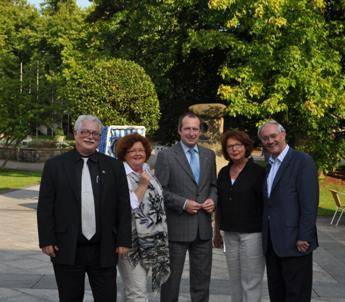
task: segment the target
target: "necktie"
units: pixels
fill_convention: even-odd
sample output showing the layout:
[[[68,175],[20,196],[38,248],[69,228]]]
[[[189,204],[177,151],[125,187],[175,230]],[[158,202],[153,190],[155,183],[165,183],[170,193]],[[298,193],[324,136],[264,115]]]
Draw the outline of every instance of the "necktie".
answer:
[[[82,227],[82,233],[89,241],[96,232],[95,210],[94,199],[91,180],[90,172],[87,164],[88,158],[83,158],[82,178],[81,185],[81,205]]]
[[[195,179],[197,183],[199,182],[200,170],[199,162],[196,153],[195,155],[196,150],[194,149],[189,149],[188,151],[190,154],[190,166],[193,173]]]

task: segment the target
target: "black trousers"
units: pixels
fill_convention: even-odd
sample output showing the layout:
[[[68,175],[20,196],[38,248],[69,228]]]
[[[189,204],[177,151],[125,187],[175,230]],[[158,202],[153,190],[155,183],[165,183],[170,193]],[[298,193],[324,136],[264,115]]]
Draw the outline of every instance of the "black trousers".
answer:
[[[117,289],[116,286],[116,269],[115,265],[110,267],[99,267],[100,251],[99,245],[90,245],[88,246],[79,246],[77,249],[76,261],[75,265],[66,265],[54,263],[53,265],[58,289],[60,302],[82,302],[84,297],[85,274],[87,274],[89,279],[90,285],[95,302],[116,302]]]
[[[273,249],[271,240],[269,238],[268,243],[268,249],[266,255],[267,274],[269,294],[271,302],[311,302],[312,282],[312,253],[304,256],[296,257],[278,257]]]

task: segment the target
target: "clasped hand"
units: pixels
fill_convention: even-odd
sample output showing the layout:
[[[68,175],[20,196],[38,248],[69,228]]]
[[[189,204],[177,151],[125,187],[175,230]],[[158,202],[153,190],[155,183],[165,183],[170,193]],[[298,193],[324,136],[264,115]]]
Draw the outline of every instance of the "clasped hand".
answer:
[[[139,184],[137,185],[141,186],[140,185],[146,188],[149,184],[150,182],[150,175],[146,172],[145,171],[140,175]]]
[[[185,210],[190,214],[195,215],[201,209],[205,210],[208,213],[212,213],[214,209],[214,203],[212,199],[210,198],[208,198],[202,203],[201,204],[193,200],[188,199],[186,205]]]

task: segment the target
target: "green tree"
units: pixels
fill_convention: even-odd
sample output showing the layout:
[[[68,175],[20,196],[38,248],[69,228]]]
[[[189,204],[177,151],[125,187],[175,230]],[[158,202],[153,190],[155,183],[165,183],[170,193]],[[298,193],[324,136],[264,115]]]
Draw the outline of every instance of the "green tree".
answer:
[[[311,153],[317,161],[320,167],[327,170],[335,166],[345,151],[344,140],[337,140],[337,131],[345,117],[344,75],[340,65],[341,56],[329,43],[329,34],[323,14],[324,1],[233,1],[233,2],[210,0],[210,9],[223,12],[227,17],[222,22],[223,30],[191,31],[189,47],[209,50],[225,46],[228,50],[228,56],[220,71],[223,81],[218,90],[219,96],[229,104],[228,111],[229,116],[250,118],[258,123],[268,118],[275,118],[288,128],[292,144]]]
[[[98,45],[94,44],[99,55],[101,53],[108,57],[117,57],[132,60],[141,65],[150,76],[155,84],[160,101],[160,109],[162,116],[156,138],[165,142],[172,141],[176,138],[177,118],[190,104],[210,102],[218,100],[217,91],[221,79],[218,73],[218,69],[225,56],[223,50],[204,52],[195,49],[187,53],[182,50],[188,36],[189,29],[207,27],[207,15],[209,11],[206,1],[152,1],[148,0],[136,1],[119,1],[113,2],[97,0],[95,10],[91,12],[88,19],[92,21],[90,29],[90,39],[98,40]]]
[[[329,38],[329,42],[332,46],[334,48],[341,54],[342,58],[341,60],[343,71],[344,73],[345,65],[345,47],[344,49],[345,42],[345,1],[331,0],[325,0],[325,8],[324,13],[329,31],[330,33]]]
[[[50,110],[51,123],[59,116],[61,107],[69,108],[70,100],[74,115],[85,110],[91,112],[92,105],[102,114],[106,123],[142,123],[152,132],[157,129],[158,101],[150,101],[141,97],[146,88],[141,87],[134,93],[131,80],[145,71],[139,71],[127,61],[133,61],[142,66],[155,84],[160,101],[161,118],[159,136],[163,140],[172,140],[176,131],[177,116],[191,104],[203,102],[220,101],[228,105],[227,113],[232,125],[243,127],[252,131],[263,121],[274,117],[287,127],[290,143],[311,153],[322,168],[328,170],[335,166],[345,150],[343,135],[345,122],[344,79],[344,1],[326,0],[248,0],[188,0],[140,1],[124,0],[118,1],[94,0],[95,5],[87,10],[80,10],[74,0],[46,0],[40,14],[23,0],[0,0],[0,91],[2,104],[20,92],[27,92],[19,97],[24,99],[14,104],[22,110],[21,103],[35,102]],[[126,104],[125,96],[114,88],[116,81],[122,85],[121,89],[131,100],[137,94],[139,100],[147,100],[139,105],[141,111],[131,104]],[[112,70],[113,58],[127,59],[116,65],[130,85],[126,85]],[[21,62],[25,65],[23,81],[19,81],[19,68]],[[95,83],[95,79],[106,89],[103,93]],[[86,83],[95,89],[95,94],[87,87]],[[34,79],[39,75],[39,88]],[[157,100],[156,94],[150,94],[153,100]],[[48,92],[50,96],[36,96]],[[53,102],[57,107],[47,106]]]
[[[169,111],[176,113],[172,108],[187,107],[190,103],[214,100],[220,100],[228,105],[227,115],[239,125],[243,120],[252,130],[266,119],[275,118],[287,127],[291,144],[312,154],[321,168],[328,170],[335,166],[344,152],[344,141],[338,134],[344,124],[344,72],[342,68],[340,45],[334,30],[332,36],[326,18],[326,2],[322,0],[277,0],[241,1],[237,0],[183,1],[121,1],[114,5],[105,5],[107,1],[98,0],[96,8],[98,24],[98,39],[104,43],[99,45],[105,52],[134,60],[144,67],[154,80],[161,100],[161,108],[164,121]]]
[[[111,125],[144,125],[149,133],[157,129],[159,117],[159,103],[154,86],[150,78],[145,72],[143,68],[133,62],[120,59],[113,59],[111,60],[100,60],[92,64],[90,61],[88,65],[81,65],[75,69],[66,71],[67,84],[61,93],[70,103],[74,110],[73,111],[74,116],[90,113],[98,116],[104,124]]]
[[[85,39],[87,30],[85,21],[86,11],[79,8],[74,0],[47,0],[43,2],[41,11],[40,24],[38,28],[39,36],[37,43],[37,53],[42,66],[43,71],[47,78],[50,88],[50,101],[59,108],[63,108],[63,110],[59,110],[52,113],[53,120],[50,126],[62,128],[64,124],[68,124],[71,111],[67,100],[57,93],[66,85],[66,80],[64,76],[64,70],[76,65],[76,60],[83,58],[84,54],[87,49]]]
[[[50,113],[58,108],[52,108],[48,97],[49,93],[48,89],[49,85],[37,57],[37,40],[38,34],[37,30],[40,20],[37,10],[32,6],[27,5],[25,1],[16,1],[0,1],[0,45],[0,132],[3,144],[7,145],[11,144],[16,146],[41,123],[48,123],[51,117]]]
[[[37,34],[36,27],[39,15],[36,10],[24,1],[2,1],[0,3],[0,100],[1,120],[0,132],[5,140],[12,141],[16,141],[33,129],[27,126],[26,117],[21,116],[27,112],[26,104],[31,97],[36,97],[36,76],[33,76],[31,71],[32,59],[34,52],[34,41]]]
[[[49,87],[46,80],[43,76],[39,77],[39,83],[37,80],[37,64],[27,64],[23,66],[23,79],[21,82],[18,77],[20,62],[11,62],[17,67],[18,72],[13,72],[14,68],[6,73],[3,73],[0,79],[0,131],[3,145],[12,145],[16,146],[29,134],[33,132],[35,128],[42,124],[47,124],[51,123],[51,113],[60,109],[57,106],[49,103],[47,87]],[[36,85],[40,83],[41,87]]]

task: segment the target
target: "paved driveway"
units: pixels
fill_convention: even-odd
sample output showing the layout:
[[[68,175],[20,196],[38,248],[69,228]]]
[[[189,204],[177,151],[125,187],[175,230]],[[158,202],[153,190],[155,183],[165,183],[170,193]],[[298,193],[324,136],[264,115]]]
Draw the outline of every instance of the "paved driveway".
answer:
[[[36,209],[38,190],[38,185],[24,189],[0,195],[0,301],[26,302],[49,301],[58,301],[56,286],[50,262],[48,258],[39,251],[37,244],[36,217]],[[337,228],[329,225],[330,218],[320,218],[318,224],[320,246],[314,254],[314,270],[313,301],[345,301],[345,217]],[[210,302],[230,302],[229,287],[226,264],[222,251],[215,249],[213,255],[213,265]],[[186,265],[181,286],[180,301],[190,301],[189,294],[188,265]],[[265,277],[264,282],[264,296],[263,301],[268,301],[267,288],[267,282]],[[88,285],[84,301],[93,301]],[[156,295],[151,294],[150,302],[160,301]],[[122,282],[119,280],[119,290]]]

